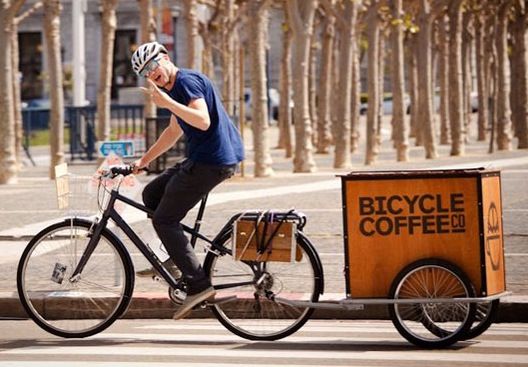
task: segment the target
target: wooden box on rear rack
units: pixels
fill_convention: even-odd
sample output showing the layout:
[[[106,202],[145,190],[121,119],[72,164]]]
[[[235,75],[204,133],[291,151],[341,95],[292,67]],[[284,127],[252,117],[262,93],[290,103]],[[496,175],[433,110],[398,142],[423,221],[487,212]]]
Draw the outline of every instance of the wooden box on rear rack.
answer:
[[[296,224],[292,222],[286,221],[281,223],[272,221],[268,223],[261,221],[257,224],[256,220],[248,220],[242,219],[235,222],[233,226],[233,256],[235,260],[246,261],[257,261],[262,262],[266,261],[289,262],[300,261],[301,251],[297,248],[295,236]]]
[[[342,176],[346,288],[347,296],[353,298],[388,297],[391,284],[402,268],[414,261],[426,258],[440,258],[451,262],[461,268],[469,278],[479,296],[488,296],[505,291],[505,280],[500,172],[495,170],[468,169],[462,170],[397,171],[355,172]]]

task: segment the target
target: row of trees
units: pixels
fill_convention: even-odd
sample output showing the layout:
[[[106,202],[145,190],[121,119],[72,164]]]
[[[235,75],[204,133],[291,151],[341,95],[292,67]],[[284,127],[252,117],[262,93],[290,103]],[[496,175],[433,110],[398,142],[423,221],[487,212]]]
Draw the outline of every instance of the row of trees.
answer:
[[[0,34],[0,44],[4,51],[0,56],[0,137],[0,184],[14,183],[17,179],[17,174],[21,167],[21,157],[23,129],[22,125],[20,83],[18,79],[19,62],[18,31],[18,24],[38,9],[43,8],[42,24],[46,41],[46,55],[48,67],[48,81],[50,93],[50,151],[51,161],[49,173],[50,178],[54,178],[54,167],[64,161],[64,101],[60,30],[60,17],[62,9],[60,0],[43,0],[27,4],[26,0],[1,0],[0,5],[0,22],[4,30]],[[102,0],[100,3],[102,12],[101,23],[102,29],[101,34],[100,71],[98,87],[97,114],[97,128],[96,135],[99,140],[108,140],[110,136],[110,101],[115,32],[117,26],[116,15],[117,0]],[[141,43],[155,40],[156,31],[152,0],[138,0],[141,28]],[[148,117],[155,115],[155,107],[150,100],[145,100],[145,112]]]
[[[381,102],[385,93],[391,93],[393,101],[392,134],[396,161],[408,161],[409,138],[413,138],[416,145],[423,146],[425,158],[436,158],[438,144],[450,144],[452,156],[464,155],[472,113],[471,97],[473,90],[478,92],[477,140],[490,139],[490,148],[510,150],[516,136],[518,149],[528,149],[528,92],[526,40],[527,4],[526,0],[293,0],[273,1],[269,0],[241,1],[205,1],[214,13],[208,23],[198,24],[196,33],[205,37],[206,55],[217,53],[222,63],[224,87],[244,83],[225,82],[239,77],[229,65],[238,64],[240,55],[226,41],[225,31],[235,40],[235,46],[249,50],[253,102],[253,131],[255,151],[255,176],[265,176],[272,172],[267,135],[266,98],[264,66],[269,9],[283,13],[282,58],[280,76],[280,130],[279,147],[284,148],[288,157],[293,156],[293,169],[297,172],[315,171],[314,153],[334,154],[334,168],[345,168],[351,166],[351,154],[357,150],[360,137],[366,139],[365,164],[374,164],[380,147],[381,115]],[[366,88],[369,103],[366,119],[366,131],[359,132],[360,98],[363,63],[367,65]],[[292,134],[288,97],[292,91],[294,107],[293,111],[294,129]],[[410,116],[407,116],[406,94],[410,99]],[[224,88],[224,98],[229,101],[233,98]],[[390,80],[390,90],[384,90],[386,80]],[[211,66],[204,69],[211,73]]]
[[[283,13],[282,56],[280,71],[279,147],[284,148],[287,157],[293,157],[293,171],[310,173],[316,169],[314,153],[334,154],[334,168],[345,168],[351,166],[351,154],[357,150],[360,137],[366,139],[365,165],[375,163],[381,140],[381,102],[385,92],[391,92],[393,101],[392,136],[397,161],[407,161],[410,138],[423,147],[426,158],[436,158],[438,144],[451,144],[451,155],[464,155],[471,112],[470,93],[476,88],[478,92],[478,140],[490,139],[500,149],[511,149],[514,134],[520,149],[528,148],[528,89],[526,44],[527,0],[186,0],[182,2],[187,27],[186,66],[195,68],[198,38],[203,42],[201,70],[214,78],[216,61],[220,66],[223,98],[229,113],[243,115],[244,64],[250,67],[252,98],[252,125],[255,154],[255,176],[267,176],[273,173],[268,131],[266,51],[269,46],[269,23],[270,11]],[[0,5],[0,22],[6,31],[0,34],[0,43],[6,51],[0,56],[0,84],[0,183],[6,183],[16,178],[21,132],[18,83],[12,70],[18,70],[16,37],[17,25],[27,15],[19,14],[26,0],[1,0]],[[51,85],[52,167],[63,160],[62,146],[63,103],[58,29],[60,0],[42,0],[26,12],[43,5]],[[101,71],[99,80],[97,138],[104,141],[109,135],[109,119],[110,89],[117,0],[101,1],[102,14]],[[138,0],[141,17],[141,43],[153,40],[156,32],[151,0]],[[369,102],[364,133],[359,131],[359,116],[362,64],[367,64],[366,87]],[[206,20],[197,15],[199,6],[208,8]],[[146,100],[146,117],[154,114],[155,108]],[[410,99],[410,116],[406,115],[406,93]],[[438,112],[433,102],[438,90],[440,100]],[[384,91],[385,80],[390,80],[390,90]],[[290,94],[295,107],[290,115]]]

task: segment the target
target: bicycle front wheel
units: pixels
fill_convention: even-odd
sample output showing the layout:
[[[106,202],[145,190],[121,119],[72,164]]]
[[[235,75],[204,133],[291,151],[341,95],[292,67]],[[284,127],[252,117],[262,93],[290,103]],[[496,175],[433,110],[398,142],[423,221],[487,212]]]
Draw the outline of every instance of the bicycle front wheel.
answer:
[[[19,262],[17,273],[17,284],[20,300],[28,314],[41,328],[55,335],[69,338],[90,336],[107,328],[126,310],[131,298],[134,279],[131,261],[122,244],[111,232],[104,230],[94,250],[81,273],[76,278],[72,275],[85,251],[92,234],[93,223],[82,219],[69,219],[48,227],[35,236],[28,244]]]
[[[293,333],[305,324],[313,312],[313,308],[301,306],[294,306],[279,300],[317,302],[323,286],[322,270],[311,246],[297,235],[297,259],[293,262],[258,262],[236,261],[230,254],[232,242],[230,237],[224,245],[229,253],[218,255],[209,252],[204,264],[205,271],[210,275],[212,283],[216,290],[216,298],[219,302],[212,306],[212,311],[221,323],[229,330],[237,335],[250,340],[275,340],[283,338]]]

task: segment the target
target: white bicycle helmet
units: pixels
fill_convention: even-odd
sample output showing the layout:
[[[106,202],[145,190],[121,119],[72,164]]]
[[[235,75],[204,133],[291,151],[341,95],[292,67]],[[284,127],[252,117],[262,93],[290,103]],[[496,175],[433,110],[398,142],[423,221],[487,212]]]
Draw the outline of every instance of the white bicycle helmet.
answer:
[[[140,45],[135,51],[131,58],[131,62],[134,72],[138,75],[145,66],[149,61],[157,56],[161,53],[168,54],[167,49],[161,44],[157,42],[151,42]]]

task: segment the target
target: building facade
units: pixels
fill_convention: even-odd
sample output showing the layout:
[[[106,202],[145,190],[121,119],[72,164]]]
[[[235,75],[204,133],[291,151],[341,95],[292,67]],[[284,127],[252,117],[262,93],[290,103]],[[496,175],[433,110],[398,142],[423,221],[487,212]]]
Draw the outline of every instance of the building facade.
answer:
[[[85,91],[86,99],[93,104],[97,98],[97,87],[101,55],[101,24],[102,12],[99,0],[62,0],[61,25],[61,46],[63,65],[66,104],[71,101],[73,46],[74,42],[72,28],[72,1],[82,1],[85,9],[84,20],[85,25],[84,30],[86,85]],[[119,0],[116,11],[117,21],[114,49],[112,92],[112,101],[130,103],[128,90],[138,86],[140,82],[130,66],[130,58],[141,38],[139,7],[138,2],[134,0],[125,1]],[[19,24],[19,44],[22,100],[46,99],[49,94],[46,81],[47,75],[46,44],[43,29],[43,12],[41,8]],[[187,32],[182,12],[182,0],[152,0],[158,27],[158,39],[167,45],[176,64],[182,67],[186,67],[187,54],[185,48]],[[282,15],[277,12],[270,20],[270,44],[275,46],[270,48],[270,77],[272,85],[276,85],[279,73],[280,45]],[[204,18],[208,16],[206,6],[199,6],[198,16]],[[201,45],[197,45],[197,63],[201,62]],[[38,0],[28,0],[25,6],[26,10]],[[250,64],[245,69],[249,78]],[[222,79],[217,78],[217,84]],[[167,13],[169,20],[167,24]]]

